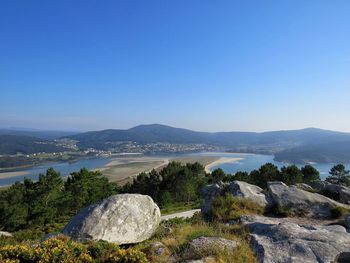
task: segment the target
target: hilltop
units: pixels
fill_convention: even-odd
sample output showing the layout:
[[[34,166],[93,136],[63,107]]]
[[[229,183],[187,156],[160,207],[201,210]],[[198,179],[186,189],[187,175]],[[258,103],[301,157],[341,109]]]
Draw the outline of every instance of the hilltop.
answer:
[[[345,133],[314,128],[309,128],[298,130],[276,131],[256,133],[258,132],[201,132],[178,128],[157,124],[141,125],[126,130],[116,129],[112,129],[82,133],[64,137],[78,141],[77,145],[81,148],[94,148],[104,150],[113,150],[116,144],[123,142],[132,142],[138,144],[167,143],[172,144],[201,144],[221,147],[228,151],[253,153],[272,154],[276,154],[276,160],[294,163],[315,162],[350,162],[350,147],[337,147],[350,144],[350,133]]]
[[[329,163],[350,163],[350,133],[339,132],[313,128],[294,130],[263,132],[203,132],[157,124],[149,125],[141,125],[128,129],[109,129],[98,131],[92,131],[80,133],[55,131],[8,130],[0,128],[0,155],[19,154],[28,154],[42,152],[63,152],[68,148],[83,151],[87,150],[117,153],[126,152],[134,152],[146,154],[163,153],[176,153],[208,151],[222,151],[247,153],[270,154],[275,156],[275,160],[290,163],[306,163],[310,162]]]

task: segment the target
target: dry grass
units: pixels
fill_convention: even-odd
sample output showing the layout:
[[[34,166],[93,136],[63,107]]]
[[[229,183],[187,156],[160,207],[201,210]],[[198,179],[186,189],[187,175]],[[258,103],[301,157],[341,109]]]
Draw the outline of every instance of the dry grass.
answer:
[[[207,223],[202,221],[202,222],[178,224],[172,227],[173,231],[171,234],[158,233],[153,241],[160,241],[165,245],[169,252],[169,254],[162,255],[160,256],[148,253],[149,259],[153,262],[168,262],[168,258],[170,254],[175,255],[179,260],[181,262],[185,260],[202,258],[210,256],[214,258],[215,262],[224,263],[228,263],[232,262],[239,263],[256,263],[258,262],[245,236],[247,236],[242,228],[238,226],[227,226],[223,224],[216,223],[218,224]],[[209,236],[226,238],[227,239],[237,241],[239,245],[234,251],[229,251],[221,248],[214,245],[204,251],[197,251],[194,255],[192,252],[190,257],[186,250],[190,241],[201,236]]]
[[[249,200],[235,197],[231,194],[227,194],[218,197],[213,201],[211,209],[211,220],[215,221],[224,222],[238,219],[241,215],[260,214],[264,213],[264,209],[255,203]]]

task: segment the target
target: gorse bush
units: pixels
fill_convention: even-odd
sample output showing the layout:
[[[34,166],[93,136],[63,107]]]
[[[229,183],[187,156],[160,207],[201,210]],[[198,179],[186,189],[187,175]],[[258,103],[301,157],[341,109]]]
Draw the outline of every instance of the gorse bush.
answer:
[[[225,194],[214,199],[211,208],[210,213],[210,220],[214,221],[225,222],[232,220],[238,219],[241,215],[254,214],[261,214],[264,212],[264,208],[261,207],[255,203],[249,200],[236,197],[229,193],[225,193]]]
[[[41,262],[45,263],[54,262],[70,263],[81,262],[92,262],[93,260],[91,256],[90,256],[86,247],[80,243],[74,242],[63,236],[58,237],[49,239],[41,243],[38,246],[34,247],[24,244],[15,245],[11,245],[0,247],[0,260],[12,260],[9,262]]]
[[[117,245],[105,242],[99,242],[87,244],[84,244],[73,241],[62,235],[47,240],[34,247],[27,244],[11,245],[0,247],[0,262],[27,262],[29,263],[34,262],[49,263],[53,262],[62,263],[78,263],[82,262],[86,263],[93,262],[128,263],[148,263],[146,255],[142,252],[138,250],[130,248],[128,249],[120,249]]]

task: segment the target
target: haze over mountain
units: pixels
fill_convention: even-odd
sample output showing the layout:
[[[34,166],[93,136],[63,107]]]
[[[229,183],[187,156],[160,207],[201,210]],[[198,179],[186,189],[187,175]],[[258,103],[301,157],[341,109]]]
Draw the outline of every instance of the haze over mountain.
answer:
[[[10,135],[25,136],[29,136],[38,138],[42,139],[51,140],[59,138],[65,136],[74,135],[72,134],[77,134],[77,132],[68,131],[50,130],[44,131],[46,130],[40,130],[28,128],[22,128],[10,127],[12,128],[0,129],[0,135]]]
[[[194,131],[182,128],[177,128],[159,124],[152,124],[148,125],[141,125],[128,129],[109,129],[98,131],[92,131],[80,133],[56,131],[7,130],[2,128],[0,131],[0,154],[14,154],[18,153],[27,154],[39,152],[59,152],[68,150],[60,145],[53,139],[70,139],[76,141],[78,147],[82,150],[90,148],[106,151],[113,151],[116,144],[132,142],[139,145],[163,143],[163,144],[186,145],[204,145],[216,147],[224,151],[250,153],[271,154],[275,155],[275,160],[293,163],[320,162],[323,163],[350,162],[350,133],[339,132],[313,128],[307,128],[299,130],[274,131],[266,132],[206,132]],[[154,151],[149,153],[157,153],[157,146]]]
[[[151,125],[141,125],[126,130],[116,129],[111,129],[99,131],[92,131],[68,136],[66,137],[78,141],[79,148],[94,148],[104,150],[108,150],[113,142],[131,141],[142,144],[149,143],[195,144],[203,144],[219,146],[223,147],[230,151],[257,153],[261,153],[276,154],[276,160],[296,163],[305,162],[350,162],[350,147],[345,147],[350,144],[350,134],[346,133],[319,129],[315,128],[309,128],[300,130],[276,131],[258,133],[254,132],[200,132],[157,124]],[[343,147],[336,147],[341,144]]]

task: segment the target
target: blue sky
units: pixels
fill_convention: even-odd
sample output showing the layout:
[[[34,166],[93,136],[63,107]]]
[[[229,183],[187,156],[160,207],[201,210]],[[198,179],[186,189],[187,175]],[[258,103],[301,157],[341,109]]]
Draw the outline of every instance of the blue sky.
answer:
[[[146,123],[159,123],[205,131],[222,131],[235,130],[258,131],[317,127],[350,132],[350,21],[349,17],[350,1],[302,0],[278,1],[206,1],[202,0],[116,1],[66,1],[13,0],[0,2],[0,127],[28,127],[44,129],[91,130],[110,128],[125,128]]]

